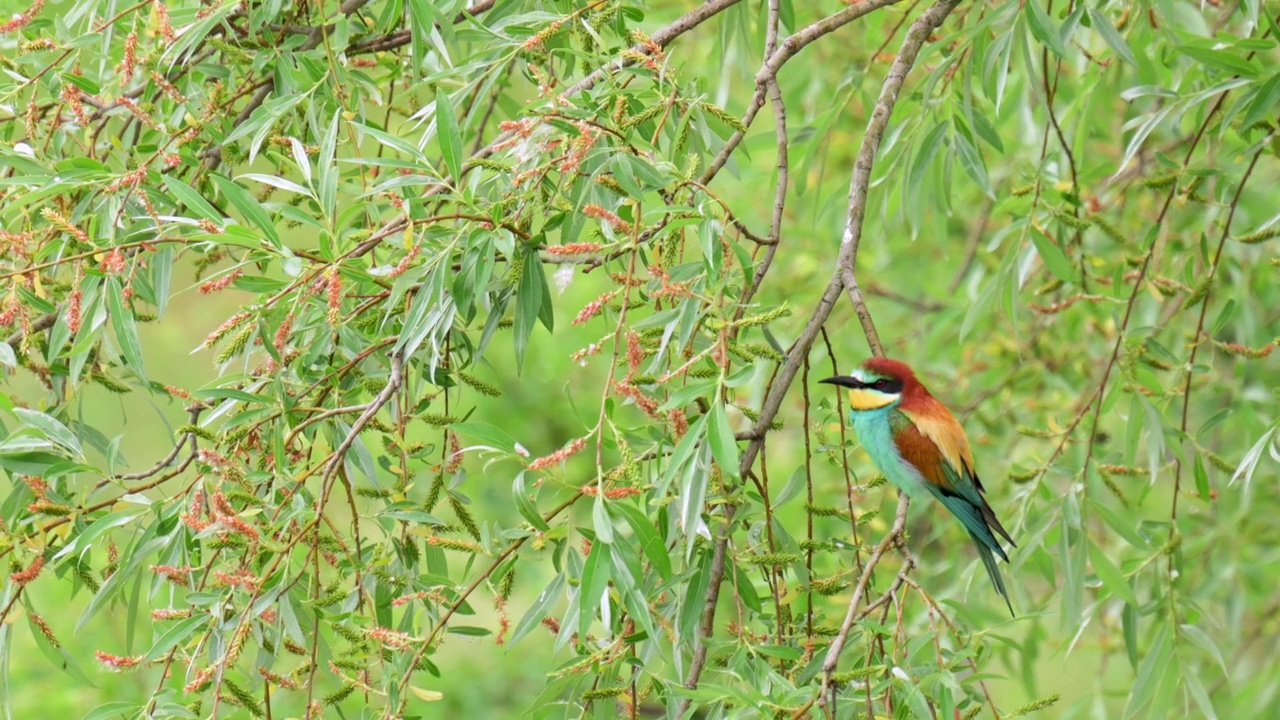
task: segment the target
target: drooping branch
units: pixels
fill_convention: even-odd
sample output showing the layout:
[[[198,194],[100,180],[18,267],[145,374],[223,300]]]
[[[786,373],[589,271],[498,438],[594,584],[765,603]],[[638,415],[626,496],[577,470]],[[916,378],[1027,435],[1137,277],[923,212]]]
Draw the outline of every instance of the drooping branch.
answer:
[[[835,305],[842,290],[846,290],[863,326],[869,344],[876,355],[883,355],[884,351],[857,285],[855,268],[874,160],[903,83],[925,42],[958,4],[960,0],[941,0],[918,17],[908,30],[901,49],[886,78],[866,130],[851,181],[849,208],[843,239],[832,276],[809,320],[791,347],[770,386],[757,421],[749,434],[751,438],[741,456],[740,473],[747,474],[764,445],[766,431],[780,409],[784,398]],[[726,506],[722,531],[715,543],[708,588],[695,653],[685,680],[685,688],[697,687],[706,660],[705,638],[711,634],[723,576],[734,506]],[[898,541],[908,505],[904,498],[900,502],[893,530],[881,541],[886,549]],[[863,571],[868,578],[876,563],[868,562]],[[851,606],[861,602],[861,594],[857,593]],[[686,709],[689,701],[682,701],[681,708]]]
[[[956,7],[961,0],[939,0],[914,20],[908,29],[901,48],[891,66],[868,124],[853,171],[845,229],[837,265],[837,272],[859,319],[872,350],[878,355],[884,354],[878,335],[857,283],[855,268],[857,252],[862,236],[872,169],[883,136],[902,87],[924,44]],[[831,676],[837,666],[847,635],[865,595],[871,575],[889,547],[899,543],[905,523],[909,500],[904,493],[899,499],[894,524],[864,566],[859,582],[850,599],[846,616],[839,633],[833,641],[823,665],[823,693],[829,692]],[[913,562],[908,554],[903,571],[909,569]]]

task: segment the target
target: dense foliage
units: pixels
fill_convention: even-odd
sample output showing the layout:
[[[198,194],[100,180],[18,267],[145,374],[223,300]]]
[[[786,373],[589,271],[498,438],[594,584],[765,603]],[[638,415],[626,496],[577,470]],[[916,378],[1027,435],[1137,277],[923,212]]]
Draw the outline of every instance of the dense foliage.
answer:
[[[370,1],[0,0],[0,331],[0,559],[0,696],[6,716],[219,717],[621,716],[778,717],[1269,717],[1280,687],[1274,647],[1280,417],[1280,264],[1274,187],[1280,179],[1280,29],[1265,2],[861,0],[853,3],[593,0]],[[992,503],[1019,544],[1006,571],[1018,614],[1010,619],[957,525],[938,506],[907,507],[876,474],[843,421],[842,397],[818,383],[872,352],[906,360],[966,424]]]

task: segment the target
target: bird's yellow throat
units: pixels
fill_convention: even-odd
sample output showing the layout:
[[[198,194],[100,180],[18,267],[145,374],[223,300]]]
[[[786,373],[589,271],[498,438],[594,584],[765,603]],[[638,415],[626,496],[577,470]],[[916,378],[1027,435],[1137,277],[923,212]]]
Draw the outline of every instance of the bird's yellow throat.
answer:
[[[848,397],[851,409],[857,411],[867,411],[882,408],[892,403],[897,398],[871,390],[856,388],[848,390]]]

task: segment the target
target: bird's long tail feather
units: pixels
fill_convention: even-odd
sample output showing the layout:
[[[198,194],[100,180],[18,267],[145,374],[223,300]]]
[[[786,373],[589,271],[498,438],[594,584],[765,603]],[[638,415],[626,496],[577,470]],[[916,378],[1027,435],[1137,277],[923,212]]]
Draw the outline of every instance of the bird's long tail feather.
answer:
[[[971,533],[983,563],[998,593],[1004,598],[1012,616],[1016,616],[1012,607],[1011,601],[993,552],[981,539]]]

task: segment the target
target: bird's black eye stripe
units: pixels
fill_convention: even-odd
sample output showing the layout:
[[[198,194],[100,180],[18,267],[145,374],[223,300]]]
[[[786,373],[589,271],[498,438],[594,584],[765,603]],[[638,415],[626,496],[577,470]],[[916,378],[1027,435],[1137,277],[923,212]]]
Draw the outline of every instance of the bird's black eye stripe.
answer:
[[[879,378],[869,385],[871,387],[880,392],[888,394],[896,394],[902,392],[902,382],[898,380],[889,378]]]

